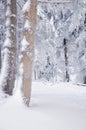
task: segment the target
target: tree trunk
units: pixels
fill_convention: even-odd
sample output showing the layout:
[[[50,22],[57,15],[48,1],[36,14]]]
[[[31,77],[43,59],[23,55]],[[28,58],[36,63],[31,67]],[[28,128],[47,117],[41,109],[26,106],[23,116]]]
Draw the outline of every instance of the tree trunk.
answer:
[[[5,6],[6,10],[6,26],[5,24],[6,32],[5,39],[3,47],[3,61],[2,74],[2,84],[1,84],[3,88],[3,89],[5,92],[6,93],[10,95],[12,95],[13,87],[14,89],[15,79],[16,63],[16,10],[17,12],[16,7],[16,0],[12,0],[9,2],[6,0]],[[4,76],[3,74],[4,72],[5,74]]]
[[[63,44],[64,42],[64,51],[65,61],[66,73],[66,81],[69,82],[69,78],[68,69],[68,62],[67,49],[67,41],[64,37]]]
[[[29,0],[25,0],[25,4],[23,8],[24,22],[25,20],[24,25],[23,38],[21,51],[22,57],[21,62],[23,66],[22,82],[22,91],[24,103],[28,106],[29,106],[30,99],[31,95],[31,90],[32,74],[32,66],[34,55],[34,42],[35,36],[36,20],[36,0],[31,0],[31,1],[29,4]],[[29,6],[28,9],[25,7],[30,4],[30,8]]]
[[[85,15],[84,25],[86,28],[86,12]]]
[[[0,74],[1,72],[1,43],[0,45]]]

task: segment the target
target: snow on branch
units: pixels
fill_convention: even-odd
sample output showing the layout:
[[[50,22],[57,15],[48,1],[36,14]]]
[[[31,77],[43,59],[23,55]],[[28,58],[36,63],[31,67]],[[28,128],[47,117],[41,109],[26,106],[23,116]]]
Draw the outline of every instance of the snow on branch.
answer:
[[[41,1],[39,0],[36,2],[40,3],[44,4],[42,3],[47,4],[64,4],[73,3],[70,1],[62,1],[64,2],[58,1]]]
[[[31,29],[31,24],[29,20],[26,20],[24,25],[24,29],[29,31],[30,33]]]
[[[26,39],[25,37],[24,37],[21,43],[22,46],[21,51],[25,51],[28,47],[30,44]]]
[[[24,12],[22,13],[28,12],[30,8],[30,3],[31,5],[30,0],[26,0],[28,1],[24,4],[22,11]]]
[[[6,16],[10,16],[12,13],[9,6],[7,7]]]
[[[4,42],[3,48],[4,47],[12,47],[12,43],[14,43],[10,40],[11,39],[7,37]]]

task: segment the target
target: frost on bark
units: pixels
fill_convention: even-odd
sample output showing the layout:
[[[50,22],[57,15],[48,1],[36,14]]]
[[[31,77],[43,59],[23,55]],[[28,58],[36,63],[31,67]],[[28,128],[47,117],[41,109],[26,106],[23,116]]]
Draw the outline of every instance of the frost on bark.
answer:
[[[5,40],[4,42],[2,54],[3,54],[3,60],[1,74],[1,83],[0,85],[7,94],[12,95],[13,87],[14,89],[15,78],[16,62],[16,0],[12,0],[8,1],[6,0],[5,3],[5,17],[6,21],[5,26],[6,31],[5,34]]]
[[[30,99],[31,95],[31,86],[32,78],[31,80],[32,76],[32,66],[34,54],[34,41],[35,35],[36,19],[36,0],[25,0],[25,3],[23,7],[24,24],[23,35],[22,46],[21,44],[22,48],[21,46],[21,62],[23,71],[22,76],[22,91],[24,103],[28,106],[29,106]]]

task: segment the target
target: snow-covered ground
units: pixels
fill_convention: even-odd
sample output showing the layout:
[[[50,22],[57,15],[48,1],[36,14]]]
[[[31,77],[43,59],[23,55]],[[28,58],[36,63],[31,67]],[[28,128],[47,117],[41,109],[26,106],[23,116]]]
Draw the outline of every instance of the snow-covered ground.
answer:
[[[32,92],[32,96],[30,106],[28,109],[26,106],[24,106],[20,99],[20,97],[18,94],[18,93],[13,96],[3,100],[0,100],[0,130],[86,130],[86,87],[77,86],[66,83],[54,84],[45,83],[37,82],[33,82]]]

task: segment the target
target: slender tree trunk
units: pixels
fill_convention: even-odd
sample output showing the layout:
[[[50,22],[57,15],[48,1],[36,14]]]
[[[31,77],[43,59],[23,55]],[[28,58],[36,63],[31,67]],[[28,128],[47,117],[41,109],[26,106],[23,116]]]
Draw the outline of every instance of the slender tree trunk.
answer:
[[[66,73],[66,81],[69,82],[69,78],[68,69],[68,62],[67,49],[67,41],[64,37],[63,44],[64,42],[64,51],[65,61]]]
[[[0,45],[0,74],[1,72],[1,43]]]
[[[32,66],[34,55],[34,40],[35,36],[36,20],[36,0],[30,0],[32,1],[26,0],[25,0],[25,4],[23,8],[24,22],[25,20],[24,25],[23,38],[21,51],[22,53],[22,57],[21,61],[23,69],[22,80],[22,91],[24,103],[28,106],[29,106],[30,99],[31,95],[31,90],[32,74]],[[27,8],[27,5],[29,5],[31,6]]]
[[[6,30],[6,34],[4,43],[3,48],[3,60],[2,75],[2,84],[1,84],[3,88],[3,89],[5,92],[6,93],[10,95],[12,95],[13,88],[14,88],[15,79],[16,63],[16,0],[10,0],[10,2],[9,2],[6,0],[5,4],[6,12],[6,24],[5,26]],[[3,74],[4,73],[6,74]]]
[[[85,15],[84,24],[85,32],[86,30],[86,12]],[[86,84],[86,74],[84,77],[84,84]],[[85,42],[85,46],[86,48],[86,44]]]
[[[86,28],[86,12],[85,15],[84,25]]]

